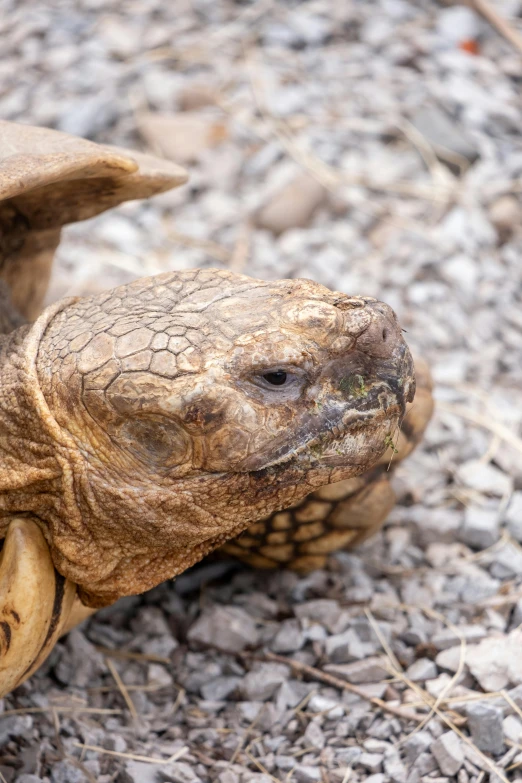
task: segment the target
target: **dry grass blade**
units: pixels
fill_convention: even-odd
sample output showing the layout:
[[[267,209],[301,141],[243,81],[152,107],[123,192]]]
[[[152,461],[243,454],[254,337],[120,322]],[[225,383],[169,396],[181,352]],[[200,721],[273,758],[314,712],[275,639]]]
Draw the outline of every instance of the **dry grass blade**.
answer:
[[[113,677],[120,692],[134,720],[138,721],[138,714],[135,706],[114,664],[110,659],[105,659],[110,672]]]
[[[264,656],[260,656],[259,659],[267,661],[271,661],[283,663],[289,666],[297,673],[309,676],[313,680],[326,683],[340,690],[348,691],[367,701],[380,709],[404,720],[418,722],[422,720],[424,716],[420,715],[405,708],[394,706],[377,697],[370,696],[361,688],[337,677],[321,670],[303,663],[294,659],[268,652]]]
[[[73,745],[84,750],[90,750],[112,756],[134,760],[156,765],[165,765],[176,761],[188,752],[189,748],[185,745],[166,759],[161,759],[135,754],[108,750],[100,746],[86,744],[74,742]]]
[[[459,639],[460,647],[459,663],[456,672],[434,701],[427,716],[424,719],[413,731],[409,736],[421,730],[429,721],[441,706],[447,696],[458,681],[464,670],[467,644],[466,640],[457,627],[442,614],[425,607],[422,609],[426,615],[432,618],[442,621],[455,635]]]
[[[395,670],[390,661],[389,668],[391,674],[405,683],[410,689],[419,694],[423,701],[431,708],[431,712],[436,714],[448,727],[480,757],[482,761],[491,771],[496,776],[505,783],[510,783],[500,769],[491,759],[478,749],[474,742],[466,735],[459,728],[439,707],[434,704],[430,704],[431,698],[402,672]]]
[[[391,649],[378,624],[370,610],[366,607],[365,613],[371,626],[379,641],[383,649],[396,668],[402,671],[402,667],[395,655]]]
[[[276,783],[282,783],[282,781],[271,774],[262,763],[258,760],[247,750],[245,750],[245,754],[249,759],[263,774],[267,776]]]
[[[116,650],[100,646],[96,646],[96,650],[101,653],[107,658],[123,659],[159,663],[167,665],[171,665],[171,660],[167,658],[151,654],[145,654],[122,650]]]
[[[454,404],[437,401],[436,410],[443,411],[467,420],[495,434],[505,442],[514,448],[522,454],[522,439],[515,434],[505,425],[491,418],[491,416],[487,416]]]
[[[348,783],[352,771],[351,767],[348,767],[342,781],[342,783]]]
[[[49,706],[47,707],[37,707],[19,708],[7,710],[1,713],[2,717],[13,715],[36,714],[42,714],[54,712],[67,714],[70,713],[83,713],[97,715],[122,715],[122,709],[95,708],[83,707],[69,707]]]
[[[472,0],[472,4],[481,15],[507,40],[522,54],[522,37],[515,28],[510,25],[508,21],[501,16],[488,0]]]
[[[500,693],[501,695],[519,717],[522,719],[522,710],[505,690],[502,690]]]
[[[234,764],[237,758],[243,747],[248,736],[253,730],[256,724],[260,718],[264,711],[266,705],[263,705],[253,720],[245,730],[243,735],[240,740],[230,760],[230,764]]]

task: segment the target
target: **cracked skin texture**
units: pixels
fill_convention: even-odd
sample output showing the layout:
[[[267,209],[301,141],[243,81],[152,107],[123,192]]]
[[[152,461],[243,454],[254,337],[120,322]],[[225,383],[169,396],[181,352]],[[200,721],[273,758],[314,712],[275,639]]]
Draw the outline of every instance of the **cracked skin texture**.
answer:
[[[58,571],[79,585],[81,600],[89,606],[105,606],[123,595],[139,593],[179,573],[257,520],[301,503],[309,495],[334,482],[354,479],[378,461],[415,391],[413,365],[393,310],[374,299],[333,292],[309,280],[260,281],[220,270],[193,270],[144,279],[97,296],[63,301],[45,310],[37,321],[0,338],[0,516],[5,528],[14,514],[32,515],[42,529]]]

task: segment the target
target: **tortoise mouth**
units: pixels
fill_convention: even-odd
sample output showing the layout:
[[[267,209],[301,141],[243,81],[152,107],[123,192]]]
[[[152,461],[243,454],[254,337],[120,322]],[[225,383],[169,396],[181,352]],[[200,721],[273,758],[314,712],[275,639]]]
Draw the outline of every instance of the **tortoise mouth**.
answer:
[[[249,455],[236,466],[235,473],[254,472],[282,465],[296,459],[305,467],[341,467],[348,464],[368,466],[386,450],[385,438],[405,413],[406,403],[412,401],[415,393],[415,376],[412,358],[406,344],[402,342],[390,359],[376,362],[369,369],[367,357],[355,353],[341,364],[325,369],[329,374],[324,386],[324,393],[315,394],[315,390],[310,390],[308,411],[294,430],[288,429],[267,443],[257,453]],[[382,431],[387,428],[387,432],[381,437]]]
[[[280,467],[291,461],[304,461],[311,467],[334,467],[346,465],[348,459],[351,466],[360,462],[368,467],[369,457],[368,452],[378,450],[374,441],[379,439],[381,430],[393,427],[404,413],[405,403],[401,396],[398,400],[395,392],[385,382],[374,386],[365,398],[360,400],[358,407],[338,406],[326,413],[309,414],[292,438],[287,432],[285,440],[279,447],[272,441],[263,451],[247,458],[238,466],[235,473],[254,473],[270,468]],[[385,447],[383,435],[381,452],[375,458],[379,457]]]

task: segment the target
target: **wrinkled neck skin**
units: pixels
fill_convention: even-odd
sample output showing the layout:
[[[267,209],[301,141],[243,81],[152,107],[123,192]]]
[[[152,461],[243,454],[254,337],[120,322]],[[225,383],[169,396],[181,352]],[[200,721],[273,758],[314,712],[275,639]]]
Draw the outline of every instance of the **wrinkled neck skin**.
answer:
[[[373,413],[354,429],[351,447],[352,463],[331,467],[319,466],[315,456],[298,460],[287,456],[284,462],[251,472],[215,473],[174,478],[170,475],[159,476],[153,484],[127,461],[113,460],[110,436],[95,426],[88,441],[80,439],[68,429],[68,411],[55,412],[52,390],[44,379],[54,373],[45,350],[39,351],[42,339],[56,315],[70,304],[70,300],[48,308],[32,326],[25,326],[0,339],[0,522],[5,530],[12,514],[34,515],[45,536],[58,571],[79,585],[82,600],[90,606],[106,606],[122,595],[140,593],[185,570],[227,539],[234,537],[255,520],[295,503],[320,486],[360,474],[378,459],[386,448],[386,436],[395,426],[402,411],[392,405],[379,416]],[[82,406],[81,388],[71,379],[70,406]]]

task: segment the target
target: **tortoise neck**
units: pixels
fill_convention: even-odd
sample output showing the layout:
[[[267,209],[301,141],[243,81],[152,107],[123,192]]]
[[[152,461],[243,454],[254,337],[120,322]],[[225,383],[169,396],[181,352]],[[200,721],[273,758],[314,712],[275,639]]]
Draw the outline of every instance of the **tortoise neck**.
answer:
[[[9,286],[5,281],[0,279],[0,335],[7,335],[17,328],[24,324],[25,320],[13,303]]]
[[[0,335],[0,532],[6,518],[15,513],[37,513],[37,509],[53,507],[60,479],[60,473],[54,450],[52,439],[46,429],[35,395],[34,352],[34,326],[24,325],[7,335]]]

